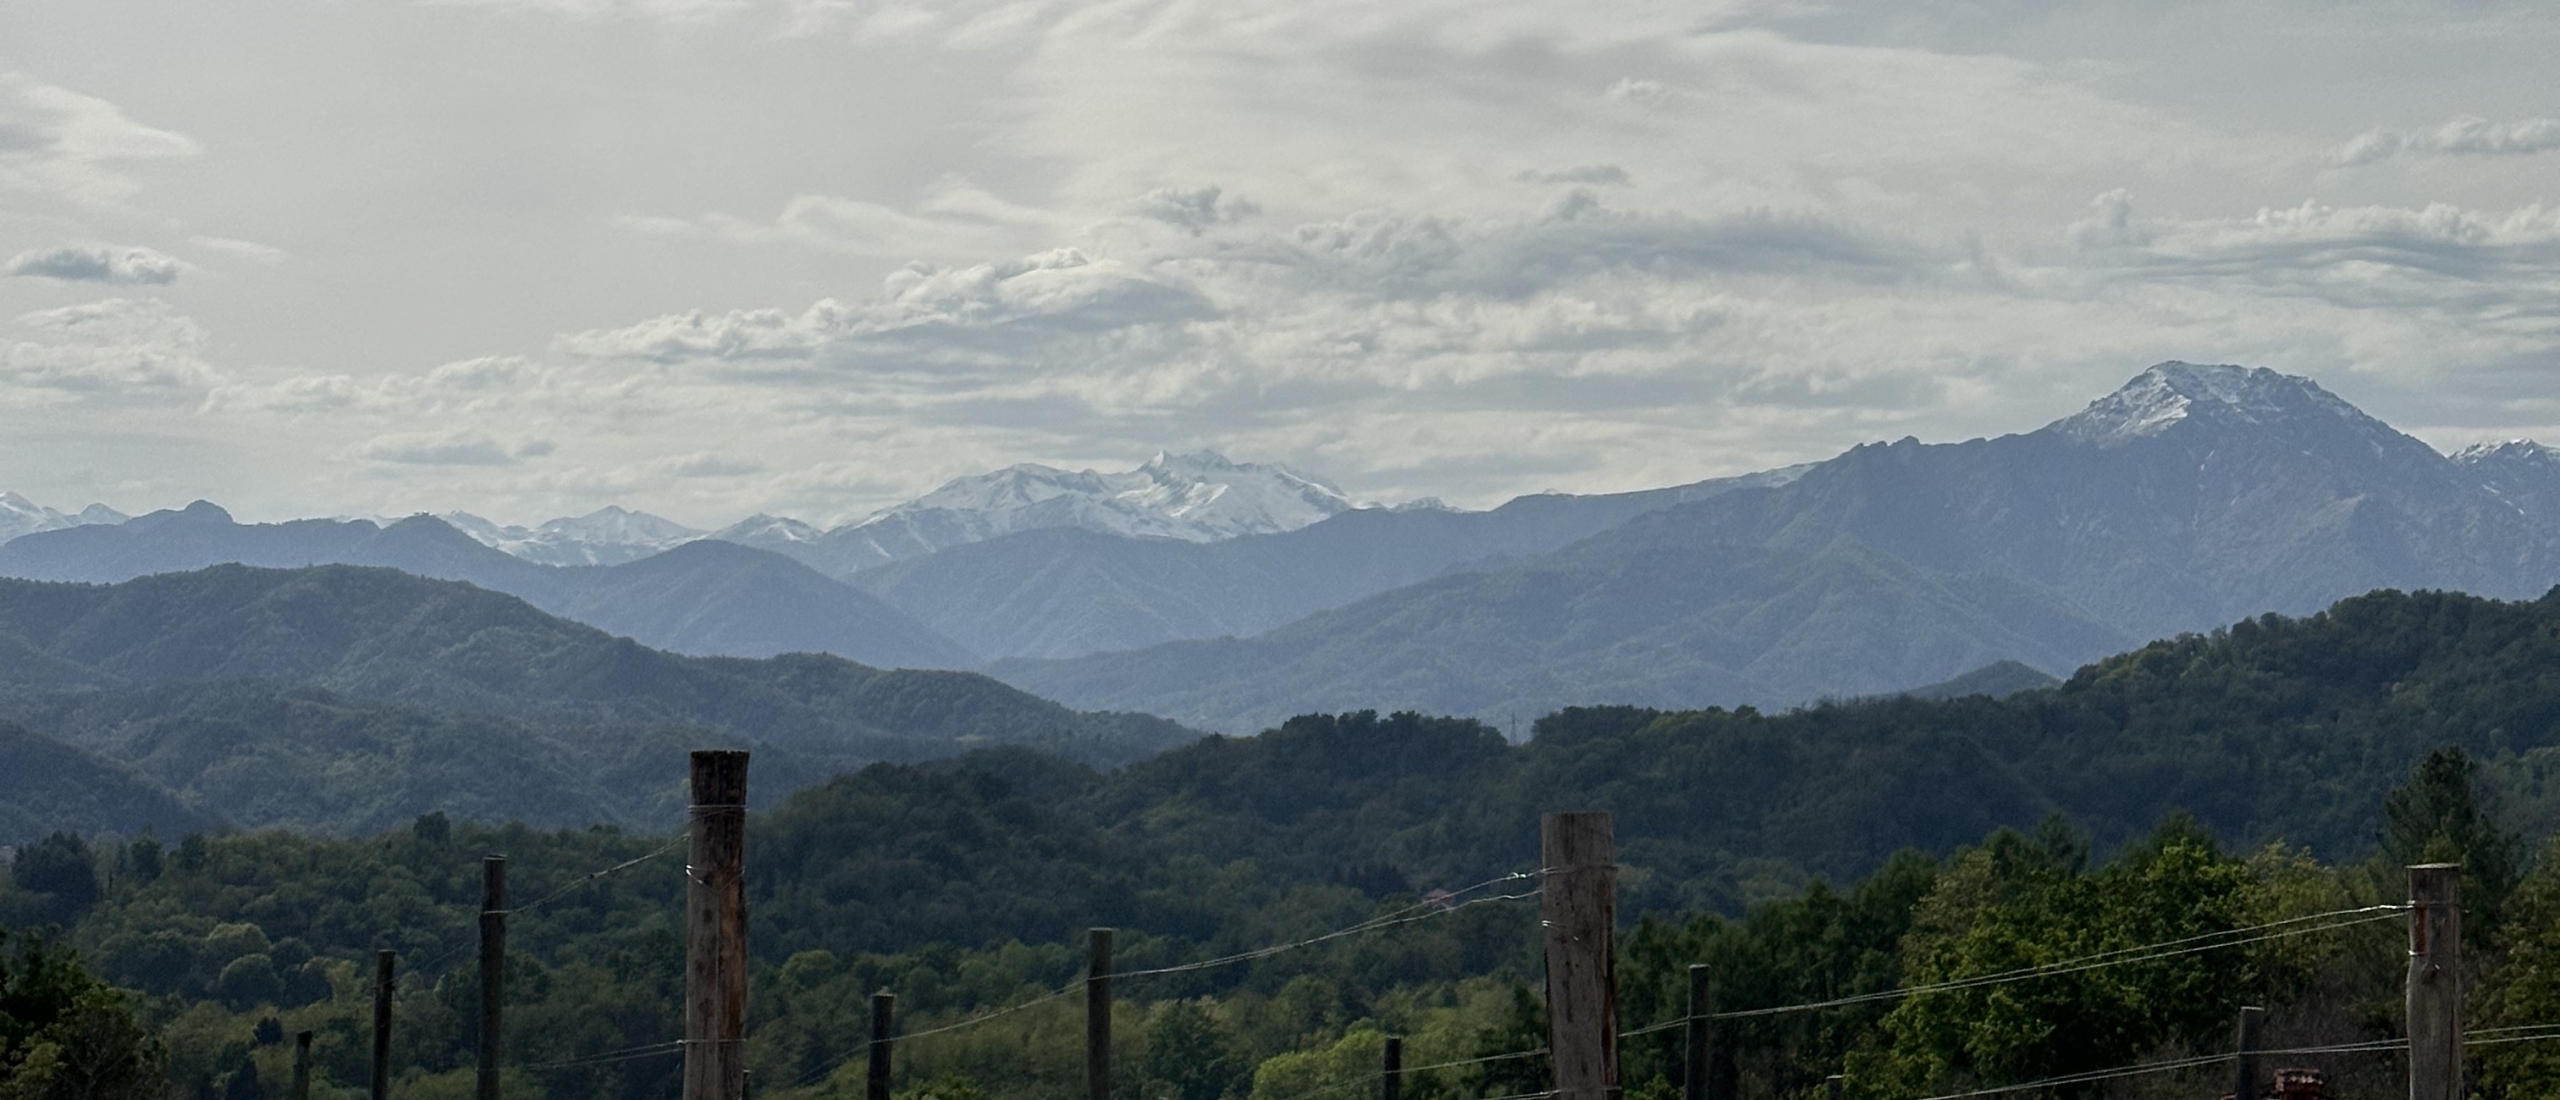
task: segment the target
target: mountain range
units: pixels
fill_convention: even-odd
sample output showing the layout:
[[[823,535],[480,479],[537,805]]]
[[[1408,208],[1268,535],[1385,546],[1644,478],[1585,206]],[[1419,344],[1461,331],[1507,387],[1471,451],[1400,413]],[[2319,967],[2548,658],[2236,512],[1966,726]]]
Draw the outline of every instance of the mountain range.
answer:
[[[781,555],[716,540],[687,542],[653,556],[612,566],[544,566],[491,548],[436,517],[415,516],[382,526],[368,520],[300,520],[276,524],[240,524],[219,507],[201,500],[183,509],[151,513],[117,525],[87,525],[23,536],[0,546],[0,577],[107,583],[228,563],[278,568],[341,564],[389,567],[422,577],[462,581],[522,598],[535,607],[661,648],[698,655],[762,657],[787,652],[824,652],[881,667],[966,668],[978,663],[974,655],[873,596],[829,579]]]
[[[1182,642],[1058,661],[1005,660],[991,669],[1010,682],[1075,705],[1147,710],[1213,729],[1260,728],[1314,703],[1489,716],[1535,715],[1572,702],[1792,705],[1821,697],[1891,692],[2005,659],[2057,673],[2132,644],[2270,612],[2302,614],[2372,588],[2453,589],[2506,598],[2538,595],[2560,580],[2560,526],[2518,502],[2559,486],[2546,463],[2449,459],[2309,382],[2262,369],[2163,363],[2077,414],[2024,434],[1933,446],[1913,440],[1857,447],[1782,484],[1727,492],[1656,510],[1549,554],[1379,594],[1251,638]],[[2482,478],[2484,467],[2510,479],[2501,491]]]
[[[113,524],[125,522],[129,517],[102,504],[93,504],[77,513],[65,513],[37,504],[14,492],[0,492],[0,544],[22,535],[61,529],[88,524]]]
[[[952,482],[930,495],[834,530],[763,516],[706,535],[619,509],[528,528],[466,530],[434,518],[237,525],[212,505],[24,535],[0,546],[0,575],[106,581],[222,563],[381,565],[513,593],[544,610],[678,652],[748,656],[823,650],[881,666],[976,668],[1075,707],[1160,714],[1203,728],[1250,733],[1302,712],[1413,709],[1507,720],[1583,703],[1776,705],[1913,690],[2006,660],[2052,675],[2141,642],[2271,612],[2300,614],[2372,588],[2443,588],[2501,597],[2536,596],[2560,579],[2560,451],[2522,440],[2442,455],[2305,379],[2240,366],[2162,363],[2075,414],[2022,434],[1944,444],[1870,443],[1820,463],[1631,494],[1526,496],[1489,511],[1361,507],[1317,479],[1208,454],[1159,457],[1124,475],[1021,466]]]
[[[815,653],[759,659],[689,657],[648,648],[472,585],[345,565],[276,570],[227,565],[106,585],[0,581],[0,720],[0,775],[12,776],[0,805],[44,807],[52,826],[116,829],[210,821],[368,832],[438,808],[553,825],[656,822],[680,797],[665,761],[704,744],[754,745],[763,756],[761,792],[775,796],[871,761],[932,759],[991,744],[1026,744],[1106,766],[1145,756],[1197,734],[1149,716],[1079,714],[970,672],[886,671]]]

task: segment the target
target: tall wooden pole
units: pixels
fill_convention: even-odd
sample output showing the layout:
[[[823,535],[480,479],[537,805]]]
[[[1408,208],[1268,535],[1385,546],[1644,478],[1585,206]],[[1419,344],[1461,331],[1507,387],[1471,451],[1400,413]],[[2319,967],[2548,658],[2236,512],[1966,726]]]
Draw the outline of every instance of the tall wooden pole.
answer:
[[[296,1044],[289,1096],[290,1100],[310,1100],[311,1051],[315,1032],[304,1030],[296,1033]]]
[[[741,751],[695,751],[691,758],[692,807],[690,817],[686,1031],[682,1100],[744,1100],[743,1040],[747,973],[743,864],[748,753]]]
[[[1843,1100],[1845,1078],[1837,1074],[1826,1077],[1826,1092],[1828,1100]]]
[[[1086,1076],[1088,1100],[1109,1100],[1110,1088],[1112,928],[1094,928],[1089,931],[1089,972],[1086,990],[1088,1011]]]
[[[396,986],[396,953],[386,949],[377,952],[370,1087],[370,1100],[387,1100],[389,1094],[393,996]]]
[[[503,1036],[502,1011],[506,913],[506,858],[500,854],[484,857],[483,893],[480,920],[479,976],[480,980],[479,1054],[476,1100],[500,1100],[500,1062]]]
[[[1395,1036],[1387,1036],[1384,1041],[1380,1093],[1381,1100],[1401,1100],[1402,1072],[1402,1038]]]
[[[2428,864],[2408,867],[2411,897],[2409,963],[2406,990],[2406,1025],[2410,1047],[2410,1100],[2460,1100],[2463,1094],[2461,1011],[2462,1000],[2460,947],[2459,866],[2451,864]]]
[[[867,1082],[867,1100],[891,1100],[891,1059],[893,1038],[894,994],[884,991],[874,993],[871,1003],[871,1041],[868,1049]]]
[[[1554,1100],[1618,1100],[1614,958],[1614,835],[1611,815],[1605,812],[1550,813],[1542,819],[1542,910]]]
[[[2239,1011],[2235,1041],[2234,1100],[2254,1100],[2259,1090],[2258,1060],[2256,1054],[2259,1044],[2259,1036],[2265,1010],[2257,1006],[2243,1006]]]
[[[1712,995],[1711,970],[1707,964],[1691,964],[1688,968],[1688,1005],[1685,1033],[1683,1075],[1685,1100],[1707,1100],[1712,1086],[1710,1082]]]

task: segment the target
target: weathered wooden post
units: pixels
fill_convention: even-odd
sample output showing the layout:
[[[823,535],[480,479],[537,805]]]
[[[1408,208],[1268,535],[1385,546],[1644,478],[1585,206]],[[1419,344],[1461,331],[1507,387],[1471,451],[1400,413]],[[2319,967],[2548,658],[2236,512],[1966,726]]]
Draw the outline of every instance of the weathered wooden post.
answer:
[[[1684,1039],[1683,1094],[1686,1100],[1707,1100],[1712,1087],[1710,1079],[1712,999],[1711,968],[1705,964],[1691,964],[1688,969],[1688,1004]]]
[[[692,797],[688,872],[686,1026],[682,1100],[744,1100],[743,1032],[745,1023],[747,967],[743,868],[748,752],[704,749],[691,754]]]
[[[873,994],[871,1005],[871,1041],[868,1049],[867,1080],[867,1100],[891,1100],[891,1059],[893,1036],[894,995],[884,990]]]
[[[1110,1082],[1111,1013],[1112,1009],[1110,985],[1112,928],[1094,928],[1089,930],[1089,972],[1086,986],[1088,1011],[1086,1076],[1089,1100],[1109,1100]]]
[[[387,1100],[389,1091],[393,999],[396,975],[396,953],[386,949],[377,952],[370,1090],[371,1100]]]
[[[506,896],[506,856],[491,855],[484,858],[483,892],[480,919],[480,1004],[477,1100],[500,1100],[500,1064],[503,1030],[502,1026],[503,970],[505,955]]]
[[[289,1095],[290,1100],[310,1100],[311,1051],[315,1032],[304,1030],[296,1033],[296,1044]]]
[[[2409,967],[2406,986],[2406,1026],[2410,1047],[2410,1100],[2461,1100],[2463,1094],[2461,1012],[2462,1001],[2460,944],[2459,867],[2453,864],[2429,864],[2410,866]]]
[[[1843,1096],[1845,1080],[1843,1076],[1835,1074],[1826,1077],[1826,1092],[1828,1100],[1843,1100]]]
[[[2254,1100],[2258,1090],[2258,1062],[2256,1054],[2259,1044],[2259,1035],[2265,1010],[2257,1006],[2245,1006],[2239,1009],[2235,1046],[2234,1100]]]
[[[1548,813],[1542,820],[1542,892],[1547,1000],[1555,1100],[1618,1100],[1614,959],[1614,840],[1612,818],[1607,812]]]
[[[1401,1100],[1402,1070],[1402,1038],[1395,1036],[1387,1036],[1384,1041],[1380,1090],[1380,1100]]]

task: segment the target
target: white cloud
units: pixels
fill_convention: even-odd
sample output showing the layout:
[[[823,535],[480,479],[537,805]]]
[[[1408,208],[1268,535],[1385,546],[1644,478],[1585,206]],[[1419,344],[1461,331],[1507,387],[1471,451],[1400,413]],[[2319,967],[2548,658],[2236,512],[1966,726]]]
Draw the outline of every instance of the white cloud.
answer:
[[[77,399],[105,404],[193,402],[220,382],[220,376],[203,358],[207,335],[200,325],[157,300],[106,299],[98,302],[30,313],[16,318],[19,337],[0,337],[0,376],[16,391],[9,403],[52,403]]]
[[[712,478],[737,478],[766,472],[769,468],[763,463],[706,452],[670,457],[659,462],[656,468],[674,477],[699,479]]]
[[[2532,118],[2500,123],[2472,116],[2458,116],[2428,131],[2371,130],[2352,139],[2334,156],[2338,166],[2364,165],[2403,156],[2526,156],[2560,149],[2560,119]]]
[[[64,281],[164,285],[175,281],[186,266],[174,258],[149,248],[99,245],[74,245],[24,251],[13,257],[5,267],[10,276],[51,278]]]
[[[190,243],[200,248],[263,264],[276,264],[290,258],[290,253],[281,248],[259,242],[230,238],[198,235],[189,238]]]
[[[2127,196],[2120,192],[2099,197],[2093,220],[2074,224],[2075,235],[2091,252],[2096,277],[2235,286],[2262,294],[2308,294],[2355,309],[2438,309],[2459,311],[2475,324],[2492,327],[2520,324],[2534,331],[2548,331],[2547,304],[2560,290],[2560,208],[2532,204],[2496,214],[2438,202],[2417,208],[2374,206],[2338,207],[2312,202],[2223,219],[2137,219]]]
[[[1136,205],[1138,215],[1177,227],[1196,236],[1212,228],[1239,223],[1260,214],[1261,206],[1249,200],[1226,195],[1220,187],[1214,185],[1190,189],[1157,188],[1142,196]]]
[[[110,203],[125,199],[140,189],[142,183],[128,172],[134,163],[194,157],[202,148],[187,136],[136,123],[110,102],[41,82],[23,73],[0,71],[0,188],[49,193],[86,204]]]
[[[1567,184],[1601,186],[1626,186],[1634,182],[1627,171],[1613,163],[1577,166],[1555,170],[1525,170],[1517,177],[1521,182],[1545,184]]]
[[[429,5],[484,9],[503,12],[535,13],[578,20],[645,20],[690,25],[718,22],[752,10],[758,6],[750,0],[425,0]]]
[[[439,433],[392,433],[369,439],[356,449],[357,456],[377,462],[426,466],[509,466],[523,459],[551,454],[555,446],[547,440],[529,440],[510,446],[478,431],[463,430]]]
[[[822,195],[800,195],[790,199],[771,221],[759,221],[718,212],[689,218],[658,215],[626,215],[615,220],[620,227],[643,234],[709,240],[744,246],[783,244],[901,260],[981,255],[1065,234],[1071,224],[1052,212],[1012,203],[961,177],[946,177],[935,182],[915,203],[903,208],[873,201]]]

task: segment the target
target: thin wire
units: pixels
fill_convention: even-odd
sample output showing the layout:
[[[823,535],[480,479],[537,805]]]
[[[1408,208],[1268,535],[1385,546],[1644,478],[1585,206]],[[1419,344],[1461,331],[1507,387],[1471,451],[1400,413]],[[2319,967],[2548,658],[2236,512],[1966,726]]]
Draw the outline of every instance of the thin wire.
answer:
[[[1534,1050],[1483,1056],[1467,1059],[1406,1068],[1401,1072],[1410,1073],[1453,1068],[1506,1060],[1542,1056],[1550,1052],[1549,1048],[1541,1047]]]
[[[2539,1024],[2514,1025],[2491,1028],[2468,1029],[2465,1035],[2482,1035],[2521,1031],[2535,1031],[2560,1027],[2560,1023],[2543,1023]]]
[[[497,911],[501,915],[525,914],[603,878],[672,852],[685,843],[689,834],[679,834],[674,841],[659,850],[594,871],[533,902]],[[459,954],[477,947],[477,943],[467,938],[421,960],[408,963],[407,969],[412,977],[416,977]],[[415,994],[430,993],[446,974],[438,974],[435,980],[404,983],[395,978],[393,1000],[400,1004]]]
[[[1514,1052],[1418,1066],[1400,1068],[1399,1075],[1409,1075],[1429,1071],[1454,1068],[1498,1061],[1545,1055],[1549,1048],[1542,1047],[1535,1050]],[[1311,1100],[1315,1097],[1375,1083],[1371,1078],[1365,1076],[1346,1082],[1342,1082],[1285,1098],[1285,1100]],[[1550,1095],[1541,1093],[1526,1095],[1535,1096]]]
[[[1757,1017],[1883,1001],[1928,993],[1945,992],[2152,961],[2356,926],[2390,918],[2408,907],[2395,905],[2338,911],[2109,951],[2035,966],[1918,986],[1903,987],[1812,1003],[1713,1013],[1711,1019]],[[2373,915],[2311,927],[2285,927],[2312,921],[2362,913]],[[2247,938],[2210,943],[2198,941],[2280,928]]]
[[[600,879],[657,858],[667,855],[686,843],[690,833],[681,834],[666,846],[650,853],[592,872],[532,902],[498,911],[506,915],[525,913],[545,905]]]
[[[2481,1046],[2560,1039],[2560,1030],[2538,1030],[2532,1034],[2510,1034],[2495,1038],[2473,1039],[2466,1037],[2464,1046]],[[2560,1028],[2560,1023],[2559,1024],[2529,1025],[2515,1028],[2487,1029],[2491,1031],[2521,1031],[2531,1029],[2547,1029]]]
[[[1195,962],[1162,967],[1116,972],[1109,976],[1115,979],[1145,977],[1201,970],[1264,958],[1337,939],[1440,916],[1482,903],[1516,900],[1538,895],[1543,887],[1513,894],[1494,895],[1449,905],[1448,900],[1501,883],[1533,878],[1539,872],[1515,872],[1470,886],[1441,898],[1404,907],[1331,932],[1293,942],[1269,946]]]
[[[1114,980],[1188,972],[1259,959],[1336,939],[1436,917],[1481,903],[1522,899],[1537,895],[1540,890],[1478,898],[1452,905],[1449,900],[1500,884],[1534,878],[1547,872],[1543,868],[1537,871],[1513,872],[1474,884],[1440,897],[1397,909],[1345,928],[1306,939],[1200,961],[1164,967],[1115,972],[1107,976]],[[964,1029],[1074,994],[1089,984],[1090,978],[1078,980],[1041,997],[926,1030],[895,1035],[891,1041],[913,1040]],[[788,1087],[802,1087],[830,1075],[868,1051],[874,1041],[867,1038],[840,1057],[794,1080]]]
[[[674,1040],[641,1047],[635,1047],[591,1056],[548,1062],[527,1064],[517,1067],[526,1070],[550,1069],[609,1063],[680,1052],[684,1044],[684,1040]]]
[[[2167,1072],[2232,1061],[2237,1055],[2228,1053],[2169,1060],[2059,1076],[2036,1081],[1929,1097],[1924,1100],[1957,1100],[2075,1084],[2084,1084],[2152,1073]],[[2293,1056],[2310,1054],[2374,1052],[2407,1049],[2406,1040],[2388,1040],[2366,1043],[2253,1051],[2252,1056]]]
[[[967,1028],[1069,996],[1083,989],[1087,982],[1081,979],[1059,989],[1035,998],[958,1021],[922,1031],[900,1034],[892,1037],[892,1042],[923,1038]],[[785,1087],[796,1088],[806,1086],[831,1075],[867,1052],[876,1041],[867,1038],[846,1052],[824,1065],[794,1080]]]

